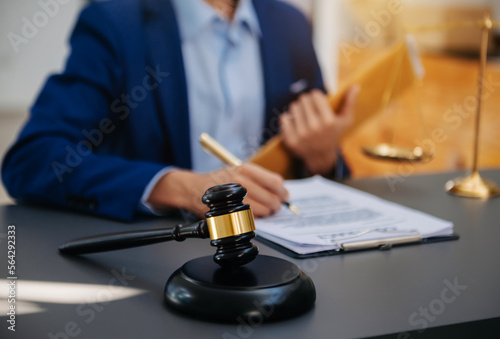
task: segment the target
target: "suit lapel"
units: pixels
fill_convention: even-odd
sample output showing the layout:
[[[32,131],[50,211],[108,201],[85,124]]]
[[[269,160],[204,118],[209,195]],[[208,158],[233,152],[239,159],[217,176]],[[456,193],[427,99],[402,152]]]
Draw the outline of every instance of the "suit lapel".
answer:
[[[169,163],[173,163],[182,168],[191,168],[189,115],[187,95],[187,87],[181,47],[181,43],[175,14],[170,1],[162,0],[143,0],[144,33],[147,61],[150,68],[164,72],[168,72],[168,75],[155,90],[155,99],[158,110],[159,118],[168,145],[166,151],[174,154],[173,158],[166,159]]]
[[[272,133],[265,132],[263,136],[264,142],[278,132],[278,127],[277,116],[284,111],[289,103],[290,98],[289,87],[294,80],[293,69],[291,62],[291,52],[287,48],[286,38],[287,34],[280,27],[279,21],[282,17],[280,13],[276,13],[277,10],[273,1],[265,0],[252,0],[259,20],[259,24],[262,32],[261,49],[261,54],[263,69],[266,102],[265,131],[271,130]]]

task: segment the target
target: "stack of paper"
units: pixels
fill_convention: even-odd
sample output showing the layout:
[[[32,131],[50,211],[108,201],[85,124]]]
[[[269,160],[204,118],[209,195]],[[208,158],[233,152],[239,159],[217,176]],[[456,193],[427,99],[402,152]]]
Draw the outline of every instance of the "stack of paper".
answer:
[[[283,209],[278,213],[270,217],[256,220],[256,232],[258,236],[274,242],[299,254],[307,254],[331,250],[340,250],[344,244],[363,241],[416,235],[424,238],[443,236],[449,236],[453,234],[453,223],[426,214],[379,198],[375,196],[317,176],[307,179],[287,181],[285,186],[289,191],[292,198],[291,202],[299,208],[301,215],[297,216],[287,209]]]

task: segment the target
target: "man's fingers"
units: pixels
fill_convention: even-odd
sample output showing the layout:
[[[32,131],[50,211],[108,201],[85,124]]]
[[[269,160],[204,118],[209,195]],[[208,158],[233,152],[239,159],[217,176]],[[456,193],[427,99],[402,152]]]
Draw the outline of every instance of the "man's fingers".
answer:
[[[246,187],[248,192],[248,198],[268,208],[273,212],[277,212],[281,207],[281,202],[278,196],[252,181],[248,181],[244,184],[241,184]]]
[[[202,217],[207,210],[207,206],[201,203],[201,197],[206,190],[213,186],[229,182],[235,182],[239,183],[247,189],[248,194],[245,200],[250,203],[256,216],[267,216],[280,210],[282,203],[288,199],[288,193],[283,184],[283,180],[280,176],[253,164],[243,164],[242,166],[234,167],[228,167],[211,173],[200,174],[184,170],[173,170],[162,177],[154,187],[149,197],[148,202],[154,209],[160,211],[165,209],[174,208],[186,209]]]
[[[316,108],[317,113],[322,123],[329,124],[334,122],[335,116],[333,112],[327,97],[322,91],[316,89],[311,92],[311,97],[314,104]]]
[[[295,102],[290,105],[289,110],[290,118],[291,116],[290,122],[293,126],[293,128],[294,132],[298,135],[304,135],[307,131],[307,123],[306,118],[303,113],[301,104],[297,102]]]
[[[292,150],[296,150],[299,146],[300,140],[294,126],[293,121],[292,123],[293,117],[289,113],[281,114],[280,121],[280,125],[281,133],[284,142],[287,147]]]
[[[356,102],[358,94],[359,94],[360,88],[358,85],[354,85],[356,86],[351,87],[346,96],[344,103],[341,108],[341,109],[338,113],[339,116],[345,118],[349,120],[352,120],[353,118]]]
[[[283,113],[279,118],[280,125],[280,129],[282,134],[291,135],[293,135],[294,130],[294,126],[292,121],[293,117],[288,113]]]
[[[289,195],[288,191],[284,188],[284,179],[280,176],[261,167],[256,165],[246,163],[238,168],[240,174],[250,179],[254,184],[271,193],[277,197],[281,203],[289,199]]]
[[[320,123],[319,116],[319,112],[318,112],[312,96],[309,94],[302,94],[298,100],[301,108],[300,113],[303,116],[302,119],[306,124],[307,129],[312,130],[316,129]]]
[[[272,209],[265,205],[257,201],[250,198],[245,198],[244,202],[250,205],[255,218],[266,217],[276,212],[272,210]]]

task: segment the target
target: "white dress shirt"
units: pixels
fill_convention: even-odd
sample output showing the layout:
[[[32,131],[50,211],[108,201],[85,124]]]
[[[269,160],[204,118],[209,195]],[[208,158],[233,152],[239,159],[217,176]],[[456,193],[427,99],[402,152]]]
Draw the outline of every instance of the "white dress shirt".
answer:
[[[224,166],[220,161],[202,150],[198,140],[201,133],[206,132],[239,158],[245,160],[258,149],[264,121],[264,88],[260,49],[260,39],[261,33],[257,17],[251,0],[241,0],[231,22],[221,16],[217,10],[202,0],[172,0],[177,16],[182,46],[182,50],[187,82],[190,128],[192,163],[193,170],[199,172],[211,171]]]
[[[192,170],[199,172],[205,172],[215,170],[225,165],[220,160],[204,152],[198,140],[201,133],[206,132],[239,158],[245,160],[259,148],[264,121],[265,100],[263,74],[260,46],[261,31],[256,13],[251,0],[241,0],[231,21],[221,15],[218,11],[203,0],[171,0],[175,11],[179,28],[187,86],[189,111]],[[153,178],[145,190],[141,200],[141,210],[152,211],[146,202],[152,190],[159,179],[174,167],[167,167]]]

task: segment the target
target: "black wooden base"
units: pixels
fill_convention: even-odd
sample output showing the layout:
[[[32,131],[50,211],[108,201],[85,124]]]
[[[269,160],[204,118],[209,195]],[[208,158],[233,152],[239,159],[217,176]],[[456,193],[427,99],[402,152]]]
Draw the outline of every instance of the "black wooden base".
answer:
[[[194,317],[209,320],[236,322],[243,320],[252,323],[258,323],[266,321],[294,317],[311,309],[314,304],[316,297],[315,287],[311,279],[295,265],[285,260],[268,256],[258,255],[255,260],[245,266],[234,268],[223,268],[216,264],[211,256],[203,257],[189,261],[174,273],[167,282],[165,288],[165,299],[168,306]]]

